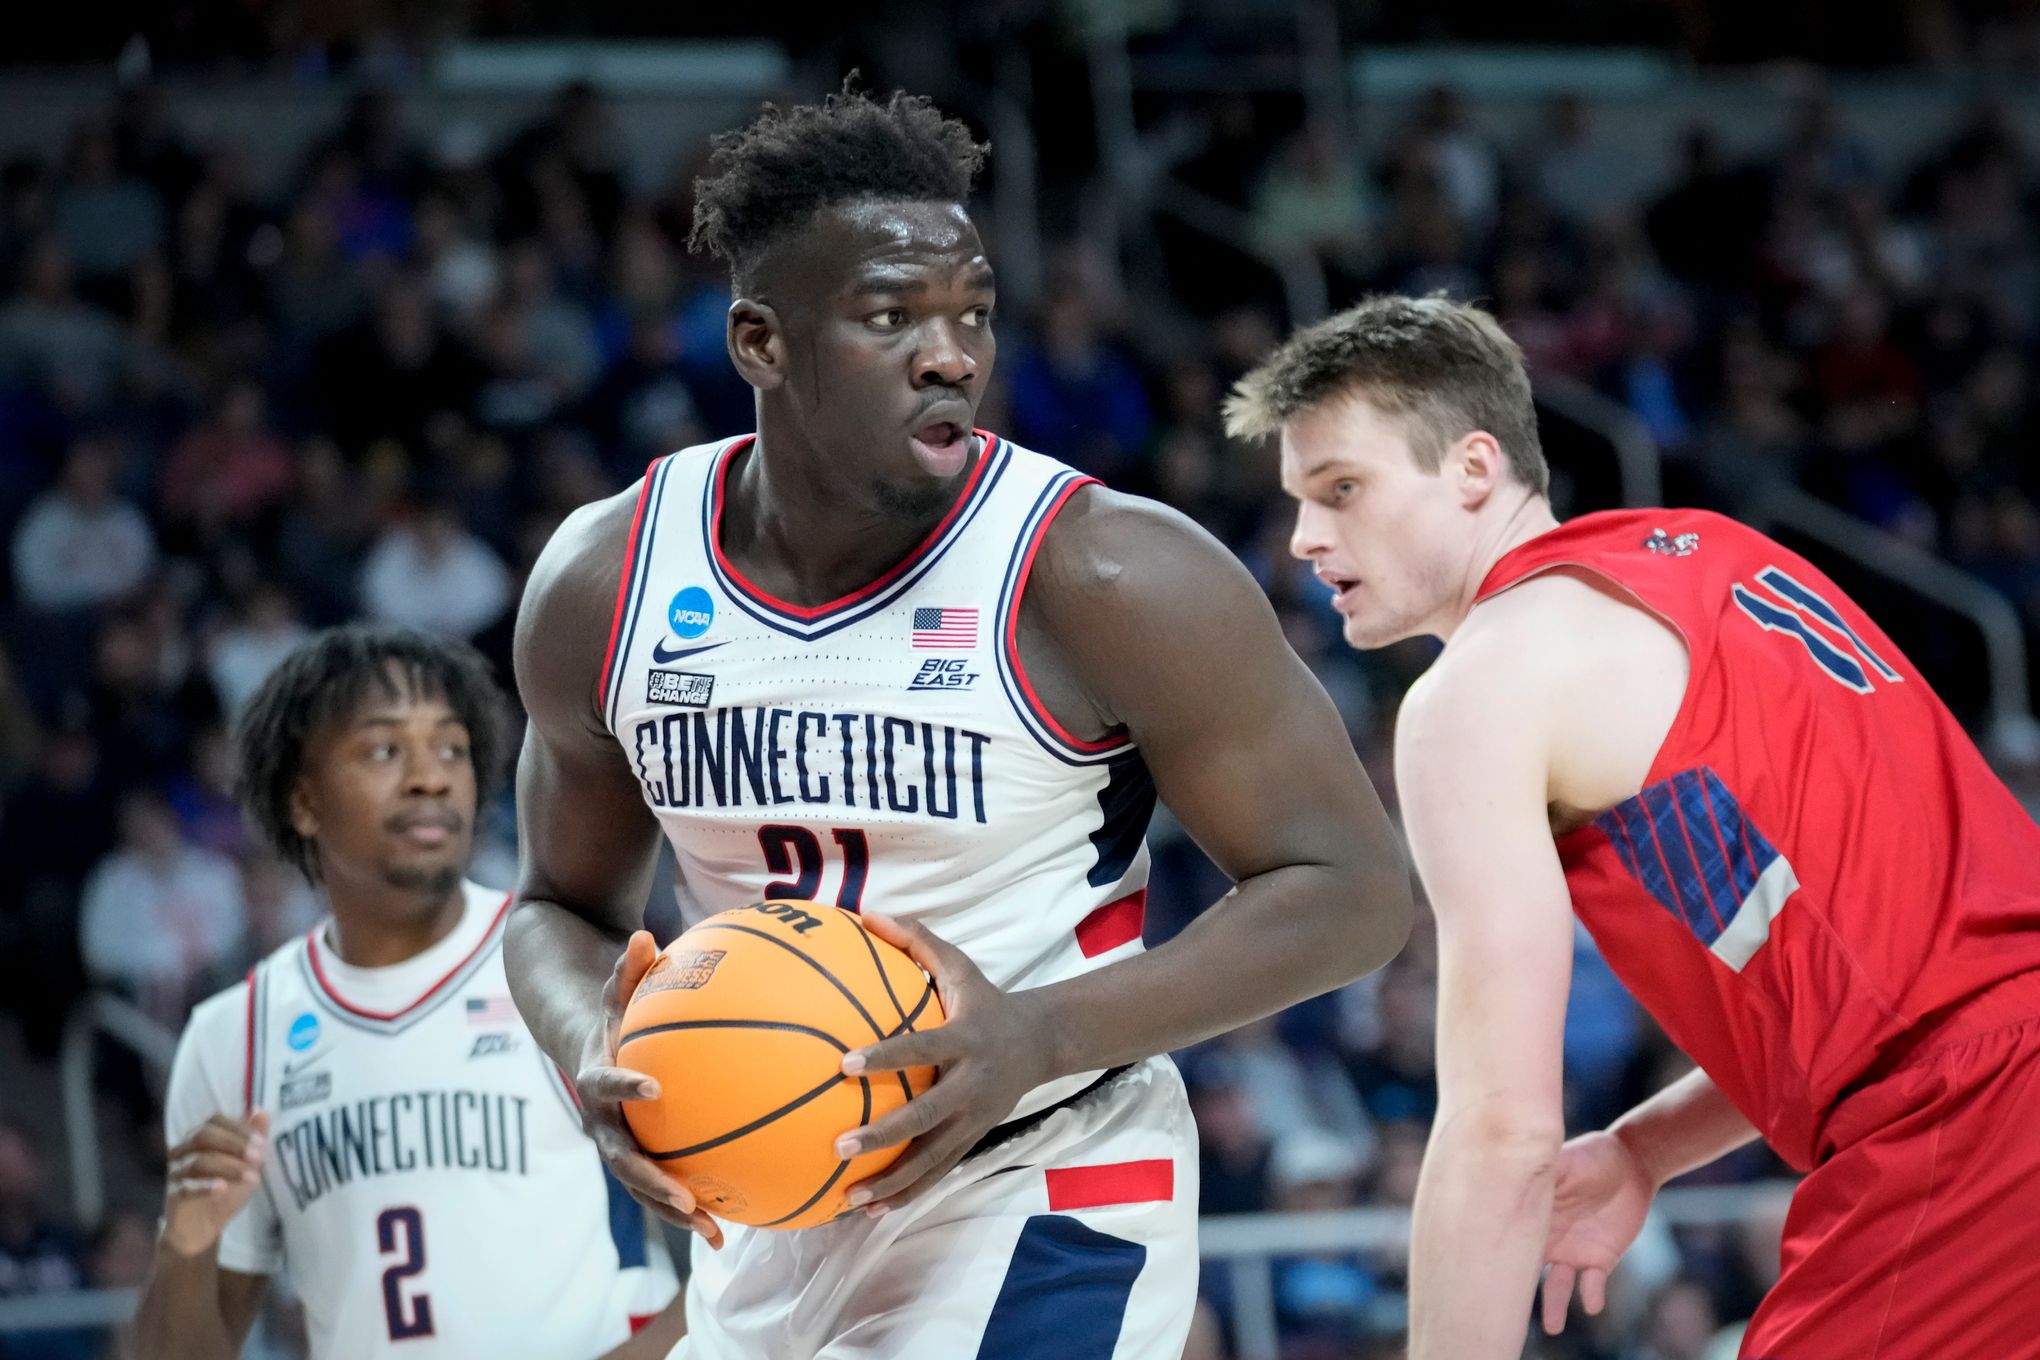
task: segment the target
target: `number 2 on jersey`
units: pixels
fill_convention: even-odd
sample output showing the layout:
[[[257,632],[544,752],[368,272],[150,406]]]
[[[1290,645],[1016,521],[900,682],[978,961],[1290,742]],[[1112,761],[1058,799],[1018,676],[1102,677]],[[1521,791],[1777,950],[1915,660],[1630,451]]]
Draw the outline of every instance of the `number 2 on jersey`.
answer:
[[[804,827],[776,824],[759,827],[758,835],[767,871],[779,875],[793,875],[768,884],[763,892],[766,900],[817,901],[824,868],[824,853],[817,834]],[[835,905],[852,913],[859,912],[869,865],[869,853],[866,835],[862,830],[836,828],[830,834],[843,855],[843,874]]]
[[[421,1212],[415,1207],[402,1206],[385,1209],[377,1219],[378,1251],[385,1256],[401,1253],[401,1259],[382,1273],[382,1288],[389,1336],[392,1342],[434,1335],[434,1328],[430,1299],[423,1291],[410,1298],[408,1311],[402,1292],[402,1283],[423,1271],[426,1261]]]

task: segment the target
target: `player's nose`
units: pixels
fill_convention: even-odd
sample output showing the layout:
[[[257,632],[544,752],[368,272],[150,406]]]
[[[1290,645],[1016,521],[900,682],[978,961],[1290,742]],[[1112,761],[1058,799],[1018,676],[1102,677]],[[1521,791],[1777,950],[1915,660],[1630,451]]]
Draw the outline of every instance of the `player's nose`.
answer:
[[[1328,517],[1320,508],[1305,502],[1300,505],[1289,541],[1289,549],[1293,556],[1308,561],[1329,552],[1332,545]]]
[[[959,387],[967,385],[976,374],[978,365],[975,357],[962,342],[955,326],[939,321],[924,327],[922,344],[913,355],[916,387],[941,386]]]

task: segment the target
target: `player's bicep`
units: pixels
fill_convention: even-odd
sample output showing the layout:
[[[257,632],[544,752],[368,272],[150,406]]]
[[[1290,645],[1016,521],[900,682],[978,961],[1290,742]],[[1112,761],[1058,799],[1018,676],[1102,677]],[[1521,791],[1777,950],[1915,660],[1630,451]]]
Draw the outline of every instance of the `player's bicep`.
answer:
[[[1545,737],[1534,683],[1525,684],[1521,673],[1474,666],[1424,681],[1406,703],[1397,727],[1397,784],[1411,852],[1436,917],[1439,943],[1438,1066],[1441,1105],[1459,1109],[1494,1104],[1545,1125],[1560,1119],[1563,1027],[1572,955],[1570,897],[1547,821]]]
[[[612,913],[620,930],[636,926],[656,857],[658,830],[622,747],[604,727],[595,706],[606,653],[614,581],[602,543],[601,506],[571,517],[535,566],[517,621],[514,656],[518,688],[529,718],[518,763],[516,784],[520,847],[520,897],[563,902]]]

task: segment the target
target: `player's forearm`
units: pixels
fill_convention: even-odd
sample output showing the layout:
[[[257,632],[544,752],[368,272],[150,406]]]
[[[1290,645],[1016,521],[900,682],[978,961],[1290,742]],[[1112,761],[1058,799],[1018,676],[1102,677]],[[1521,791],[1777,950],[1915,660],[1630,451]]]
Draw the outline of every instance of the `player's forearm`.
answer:
[[[1456,1113],[1442,1110],[1426,1152],[1414,1209],[1410,1267],[1411,1360],[1513,1360],[1521,1353],[1551,1210],[1562,1128],[1520,1123],[1489,1103]]]
[[[521,1016],[542,1050],[571,1077],[603,1039],[602,990],[627,942],[628,933],[605,930],[556,902],[520,896],[505,927],[504,962],[511,993]]]
[[[151,1275],[131,1327],[138,1352],[155,1360],[234,1360],[241,1349],[220,1309],[221,1277],[215,1248],[186,1256],[159,1242]]]
[[[1608,1130],[1624,1142],[1656,1185],[1711,1162],[1757,1138],[1759,1132],[1702,1070],[1696,1069],[1621,1116]]]
[[[1402,857],[1385,856],[1385,867],[1360,869],[1319,865],[1292,865],[1248,879],[1162,946],[1090,973],[1023,994],[1040,1012],[1053,1076],[1112,1067],[1200,1042],[1352,981],[1392,959],[1407,938],[1413,906]]]

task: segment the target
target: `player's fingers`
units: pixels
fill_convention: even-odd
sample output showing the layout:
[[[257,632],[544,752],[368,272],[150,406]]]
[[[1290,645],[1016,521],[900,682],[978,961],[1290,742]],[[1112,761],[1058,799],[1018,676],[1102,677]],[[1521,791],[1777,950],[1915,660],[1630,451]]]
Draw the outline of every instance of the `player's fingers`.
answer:
[[[623,1102],[657,1099],[660,1093],[659,1084],[654,1078],[627,1068],[611,1066],[591,1066],[582,1069],[575,1079],[575,1087],[584,1107],[617,1105]]]
[[[641,1153],[628,1135],[599,1125],[594,1134],[597,1150],[611,1174],[628,1190],[664,1205],[682,1215],[694,1212],[698,1206],[691,1192],[683,1185],[665,1175],[655,1163]]]
[[[929,1134],[953,1114],[960,1101],[938,1082],[920,1095],[908,1101],[873,1123],[848,1131],[837,1139],[835,1149],[838,1156],[846,1158],[913,1140]]]
[[[868,1072],[888,1072],[923,1066],[944,1067],[964,1057],[967,1046],[966,1029],[956,1026],[945,1025],[928,1030],[896,1036],[845,1054],[840,1065],[845,1073],[853,1076]]]
[[[860,917],[873,934],[899,948],[934,979],[939,993],[947,1004],[952,1003],[957,985],[982,976],[965,953],[938,937],[918,921],[898,919],[866,911]]]
[[[173,1179],[168,1182],[167,1193],[172,1199],[181,1199],[202,1197],[226,1189],[229,1183],[220,1179],[203,1178],[199,1179]]]
[[[1606,1270],[1591,1267],[1583,1272],[1580,1281],[1580,1298],[1584,1312],[1591,1316],[1598,1316],[1605,1306],[1608,1275]]]
[[[880,1175],[852,1188],[849,1198],[853,1205],[866,1205],[869,1212],[882,1213],[911,1202],[954,1167],[968,1150],[964,1128],[950,1124],[914,1144],[902,1157]]]
[[[193,1152],[173,1159],[168,1165],[169,1178],[181,1180],[202,1179],[224,1181],[251,1180],[259,1174],[259,1165],[252,1160],[221,1152]]]
[[[1563,1328],[1576,1274],[1573,1266],[1553,1262],[1549,1267],[1541,1286],[1542,1326],[1547,1335],[1557,1335]]]
[[[266,1144],[266,1117],[260,1126],[253,1126],[250,1121],[229,1118],[223,1115],[214,1115],[192,1132],[190,1136],[178,1145],[178,1149],[207,1150],[239,1154],[251,1146]]]
[[[645,975],[657,960],[658,950],[654,937],[647,931],[639,930],[631,935],[619,960],[616,976],[620,1001],[627,1005]]]

